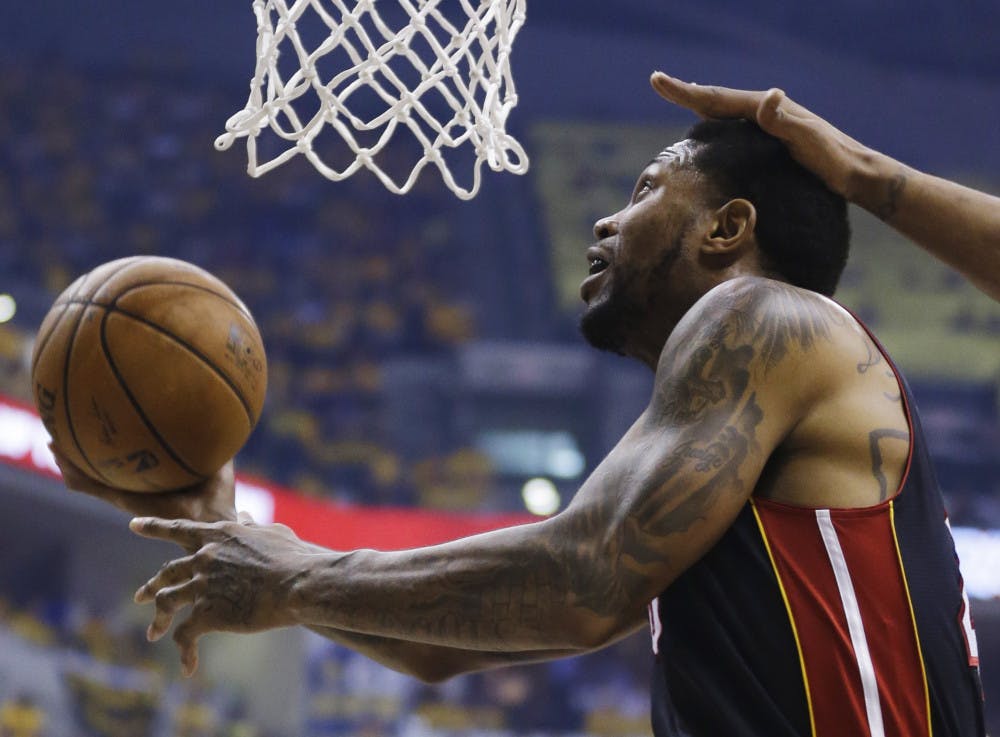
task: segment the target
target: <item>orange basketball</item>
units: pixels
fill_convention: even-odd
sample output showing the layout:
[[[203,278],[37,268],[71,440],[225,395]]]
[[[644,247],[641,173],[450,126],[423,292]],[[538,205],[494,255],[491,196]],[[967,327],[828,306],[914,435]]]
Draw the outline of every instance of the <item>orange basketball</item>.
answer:
[[[266,358],[259,331],[248,309],[222,281],[202,269],[180,260],[156,257],[131,257],[103,264],[78,279],[60,295],[42,323],[35,344],[31,370],[36,405],[55,444],[82,472],[110,486],[137,492],[154,492],[183,488],[211,476],[245,444],[261,413],[267,382]]]

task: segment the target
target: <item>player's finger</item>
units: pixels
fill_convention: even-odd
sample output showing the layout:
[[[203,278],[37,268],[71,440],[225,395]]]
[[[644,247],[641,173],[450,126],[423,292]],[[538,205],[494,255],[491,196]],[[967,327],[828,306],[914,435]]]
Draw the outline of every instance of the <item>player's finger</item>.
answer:
[[[244,525],[255,525],[255,521],[250,513],[245,511],[239,511],[237,515],[237,523]]]
[[[147,639],[152,642],[160,639],[169,629],[176,612],[188,604],[193,604],[196,597],[194,582],[190,581],[183,584],[162,589],[156,593],[155,598],[156,611],[152,622],[147,629]]]
[[[193,556],[182,557],[165,563],[155,575],[135,592],[134,599],[135,603],[145,603],[151,601],[161,589],[177,585],[192,578],[193,574],[194,560]]]
[[[198,639],[212,628],[204,623],[203,613],[196,608],[188,618],[178,626],[174,633],[173,638],[179,649],[183,670],[185,677],[191,677],[197,669],[198,663]]]
[[[755,116],[757,122],[763,130],[773,135],[780,137],[780,124],[788,119],[782,105],[786,99],[783,91],[775,87],[766,92],[759,104]]]
[[[135,517],[129,523],[130,530],[141,536],[154,539],[159,539],[175,543],[189,550],[200,548],[202,544],[213,528],[208,524],[179,519],[168,520],[154,517]]]
[[[54,446],[51,442],[49,448],[62,475],[64,483],[72,490],[81,492],[109,501],[116,499],[121,492],[98,482],[86,475],[66,456]]]
[[[827,124],[798,104],[786,97],[783,91],[775,88],[768,91],[759,106],[756,114],[758,123],[764,131],[790,145],[801,143],[805,140],[816,136],[818,130]]]
[[[652,87],[663,97],[669,101],[687,108],[703,117],[712,118],[753,118],[764,94],[759,91],[747,91],[715,86],[701,85],[685,82],[669,76],[662,72],[654,72],[650,79]]]

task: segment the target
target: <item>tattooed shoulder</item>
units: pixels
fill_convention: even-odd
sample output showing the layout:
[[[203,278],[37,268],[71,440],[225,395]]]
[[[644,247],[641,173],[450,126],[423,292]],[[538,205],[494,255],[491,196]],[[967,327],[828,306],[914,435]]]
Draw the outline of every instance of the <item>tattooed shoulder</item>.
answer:
[[[665,346],[657,371],[657,391],[653,401],[680,420],[695,419],[703,407],[716,403],[732,390],[745,389],[751,379],[763,379],[791,354],[806,354],[822,343],[830,341],[839,326],[846,324],[847,317],[840,307],[820,295],[788,284],[760,277],[740,277],[726,282],[712,290],[696,303],[679,324]]]

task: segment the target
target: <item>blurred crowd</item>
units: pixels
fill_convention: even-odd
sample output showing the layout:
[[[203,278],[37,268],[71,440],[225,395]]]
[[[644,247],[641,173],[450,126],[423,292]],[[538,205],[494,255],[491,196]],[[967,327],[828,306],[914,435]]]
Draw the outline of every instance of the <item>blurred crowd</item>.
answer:
[[[304,684],[301,737],[637,737],[648,732],[648,698],[645,688],[648,639],[635,637],[599,655],[467,675],[436,685],[425,685],[316,636],[310,636],[299,680]],[[97,614],[76,606],[35,601],[16,606],[0,599],[0,737],[268,737],[266,732],[246,718],[246,704],[239,695],[201,675],[192,680],[179,679],[174,663],[161,660],[168,648],[156,648],[146,643],[141,625],[129,618],[127,606],[117,615]]]
[[[0,598],[0,737],[268,737],[243,718],[243,706],[235,696],[201,679],[184,682],[172,675],[169,667],[155,659],[153,649],[145,640],[143,626],[126,618],[100,614],[62,602],[40,599],[16,605]]]
[[[107,260],[135,254],[167,255],[195,262],[227,281],[252,309],[265,337],[270,369],[269,397],[262,422],[244,454],[245,470],[309,493],[355,502],[434,505],[441,488],[476,499],[491,473],[486,457],[460,445],[440,448],[433,457],[403,459],[387,441],[380,416],[383,365],[388,355],[437,355],[476,335],[476,319],[464,275],[466,254],[441,203],[454,200],[441,186],[426,186],[430,172],[406,198],[388,194],[373,177],[357,176],[335,186],[295,162],[256,181],[247,177],[241,152],[216,153],[211,146],[234,99],[199,81],[159,74],[153,83],[139,71],[95,76],[52,61],[38,68],[9,64],[0,68],[0,293],[15,292],[23,309],[14,322],[0,326],[0,391],[26,400],[31,397],[26,372],[30,342],[45,309],[76,276]],[[391,149],[404,158],[406,147]]]

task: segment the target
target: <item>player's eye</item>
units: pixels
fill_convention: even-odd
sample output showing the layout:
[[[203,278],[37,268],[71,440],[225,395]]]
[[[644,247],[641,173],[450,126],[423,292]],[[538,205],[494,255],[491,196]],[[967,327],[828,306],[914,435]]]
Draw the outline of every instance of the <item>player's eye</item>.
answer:
[[[636,198],[644,194],[652,189],[652,181],[647,178],[640,181],[636,187],[635,196]]]

